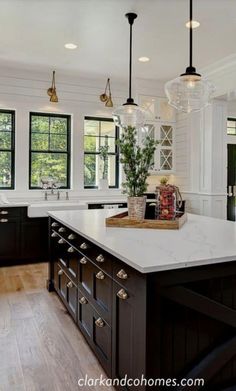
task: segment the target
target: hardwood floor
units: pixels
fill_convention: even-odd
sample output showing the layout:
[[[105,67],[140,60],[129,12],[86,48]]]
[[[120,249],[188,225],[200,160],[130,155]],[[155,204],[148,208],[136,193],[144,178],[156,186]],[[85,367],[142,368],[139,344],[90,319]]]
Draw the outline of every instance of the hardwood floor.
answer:
[[[105,377],[104,372],[79,331],[66,311],[56,294],[46,291],[47,264],[33,264],[21,266],[5,267],[0,268],[0,391],[60,391],[91,390],[104,390],[105,386],[87,387],[78,387],[78,378],[84,378],[86,374],[91,378],[99,378],[101,374]],[[106,387],[106,390],[115,390],[111,387]]]

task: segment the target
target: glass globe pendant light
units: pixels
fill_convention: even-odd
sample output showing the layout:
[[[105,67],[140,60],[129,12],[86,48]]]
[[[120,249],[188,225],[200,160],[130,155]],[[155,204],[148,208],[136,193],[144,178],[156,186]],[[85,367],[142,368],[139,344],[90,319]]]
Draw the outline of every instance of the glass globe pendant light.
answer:
[[[134,21],[137,17],[137,14],[133,13],[127,13],[125,16],[127,17],[130,27],[130,38],[129,61],[129,96],[126,102],[121,106],[116,109],[113,113],[113,118],[116,125],[122,128],[126,128],[129,126],[137,128],[140,128],[144,126],[146,117],[146,111],[140,107],[135,103],[132,97],[132,28]]]
[[[192,15],[193,13],[193,2],[194,1],[190,0],[190,22],[189,33],[190,31],[189,40],[189,65],[186,69],[185,73],[182,74],[177,78],[173,80],[169,81],[165,84],[165,92],[168,99],[168,103],[175,108],[180,111],[188,113],[193,112],[199,111],[208,105],[210,99],[212,95],[215,90],[214,86],[206,79],[202,78],[201,74],[196,72],[196,68],[192,65],[193,53],[193,27],[192,23],[193,19]]]

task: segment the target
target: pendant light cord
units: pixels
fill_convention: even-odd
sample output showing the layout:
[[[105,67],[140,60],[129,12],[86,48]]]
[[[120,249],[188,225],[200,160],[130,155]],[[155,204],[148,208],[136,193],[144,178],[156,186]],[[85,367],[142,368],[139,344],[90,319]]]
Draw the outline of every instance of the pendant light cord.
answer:
[[[129,58],[129,99],[132,99],[132,86],[131,82],[132,78],[132,23],[130,23],[130,41]]]
[[[189,9],[190,13],[190,30],[189,43],[190,47],[189,54],[189,63],[191,69],[192,67],[193,51],[193,31],[192,22],[193,8],[193,4],[192,0],[190,0],[190,5]]]

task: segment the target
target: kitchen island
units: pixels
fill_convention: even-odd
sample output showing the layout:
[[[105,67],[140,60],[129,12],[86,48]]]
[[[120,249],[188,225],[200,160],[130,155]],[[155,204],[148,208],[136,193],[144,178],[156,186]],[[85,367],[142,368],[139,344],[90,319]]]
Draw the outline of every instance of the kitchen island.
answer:
[[[126,376],[132,379],[139,378],[143,375],[147,378],[179,379],[184,378],[204,378],[206,387],[195,386],[190,389],[222,390],[236,386],[236,223],[195,215],[188,215],[188,222],[178,231],[162,230],[109,228],[105,227],[105,217],[115,214],[116,210],[50,211],[50,245],[51,253],[48,289],[56,291],[101,363],[109,377],[121,379]],[[118,388],[125,390],[144,390],[148,388],[145,384],[138,386],[126,386]],[[182,385],[174,389],[187,390],[188,386]]]

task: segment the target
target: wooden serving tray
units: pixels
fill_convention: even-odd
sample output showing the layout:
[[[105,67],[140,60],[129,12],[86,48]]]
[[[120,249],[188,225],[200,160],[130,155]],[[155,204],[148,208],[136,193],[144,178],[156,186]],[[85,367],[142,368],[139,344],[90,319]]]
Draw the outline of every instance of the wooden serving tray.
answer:
[[[141,220],[129,219],[128,215],[128,211],[126,211],[110,217],[106,218],[105,222],[107,227],[111,227],[132,228],[138,228],[161,229],[180,229],[184,224],[187,220],[187,215],[188,214],[184,213],[174,220],[163,220],[147,219]]]

